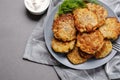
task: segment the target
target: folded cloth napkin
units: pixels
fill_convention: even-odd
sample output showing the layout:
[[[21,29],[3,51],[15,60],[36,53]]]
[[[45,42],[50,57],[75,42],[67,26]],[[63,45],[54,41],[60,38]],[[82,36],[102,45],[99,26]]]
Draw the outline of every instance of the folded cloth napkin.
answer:
[[[47,13],[42,16],[44,17],[42,17],[33,31],[29,39],[28,40],[25,50],[25,53],[23,57],[26,60],[28,60],[39,63],[53,66],[53,67],[57,73],[61,80],[108,80],[115,79],[119,80],[120,78],[120,55],[118,52],[115,57],[111,59],[108,63],[100,67],[94,69],[88,70],[75,70],[64,66],[60,66],[61,64],[54,59],[50,54],[46,47],[44,38],[43,31],[44,26],[43,24],[45,21],[45,19],[47,16],[55,6],[60,2],[63,0],[51,0],[50,6],[49,7]],[[120,14],[120,9],[119,11],[120,5],[120,0],[99,0],[106,4],[119,16]]]

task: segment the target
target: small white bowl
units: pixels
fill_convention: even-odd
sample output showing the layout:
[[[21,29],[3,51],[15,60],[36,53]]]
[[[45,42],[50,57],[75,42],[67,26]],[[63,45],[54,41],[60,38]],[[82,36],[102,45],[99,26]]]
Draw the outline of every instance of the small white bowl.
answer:
[[[47,9],[50,3],[50,0],[39,0],[39,1],[42,1],[42,2],[38,2],[38,0],[24,0],[24,4],[25,4],[25,6],[29,12],[31,12],[32,14],[34,14],[34,15],[40,15],[43,14],[46,10]],[[37,1],[36,3],[35,1]],[[34,1],[34,2],[33,2]]]

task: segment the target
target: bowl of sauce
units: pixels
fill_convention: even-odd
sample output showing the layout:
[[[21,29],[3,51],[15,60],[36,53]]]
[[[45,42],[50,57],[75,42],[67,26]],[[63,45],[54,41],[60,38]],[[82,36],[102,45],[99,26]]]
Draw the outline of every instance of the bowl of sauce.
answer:
[[[40,15],[44,13],[48,7],[50,3],[50,0],[24,0],[25,7],[26,7],[28,11],[35,15]]]

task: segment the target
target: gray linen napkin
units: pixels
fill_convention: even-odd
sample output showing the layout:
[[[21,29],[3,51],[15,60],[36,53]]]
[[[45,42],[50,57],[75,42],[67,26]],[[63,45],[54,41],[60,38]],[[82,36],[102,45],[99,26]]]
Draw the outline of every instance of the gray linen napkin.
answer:
[[[25,50],[25,53],[23,57],[24,59],[32,61],[39,63],[53,66],[53,67],[57,73],[61,80],[107,80],[116,79],[120,79],[120,55],[118,52],[117,55],[105,65],[95,69],[87,70],[77,70],[71,69],[67,67],[63,66],[60,66],[60,63],[58,62],[51,56],[46,47],[43,34],[43,29],[44,25],[43,24],[45,21],[45,19],[50,12],[53,7],[54,7],[62,1],[63,0],[51,0],[51,3],[48,9],[47,14],[44,14],[43,16],[38,23],[32,33],[29,39],[28,40]],[[120,0],[99,0],[101,1],[109,6],[110,6],[110,8],[114,10],[114,11],[119,17],[120,13],[120,9],[119,11],[120,5]]]

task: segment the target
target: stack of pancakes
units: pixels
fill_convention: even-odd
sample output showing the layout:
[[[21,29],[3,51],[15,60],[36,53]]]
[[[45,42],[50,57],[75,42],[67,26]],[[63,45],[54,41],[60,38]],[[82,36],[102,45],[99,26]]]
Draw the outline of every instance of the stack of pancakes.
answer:
[[[117,39],[120,33],[120,24],[117,19],[118,18],[112,17],[107,17],[108,15],[107,10],[102,6],[97,4],[91,3],[87,3],[87,7],[83,8],[78,8],[72,11],[74,12],[70,13],[64,14],[57,16],[55,16],[52,29],[54,37],[52,40],[51,48],[57,53],[65,54],[69,61],[74,64],[79,64],[85,62],[89,59],[94,57],[97,59],[103,58],[107,56],[111,52],[112,48],[112,44],[110,40],[112,39],[113,40]]]

